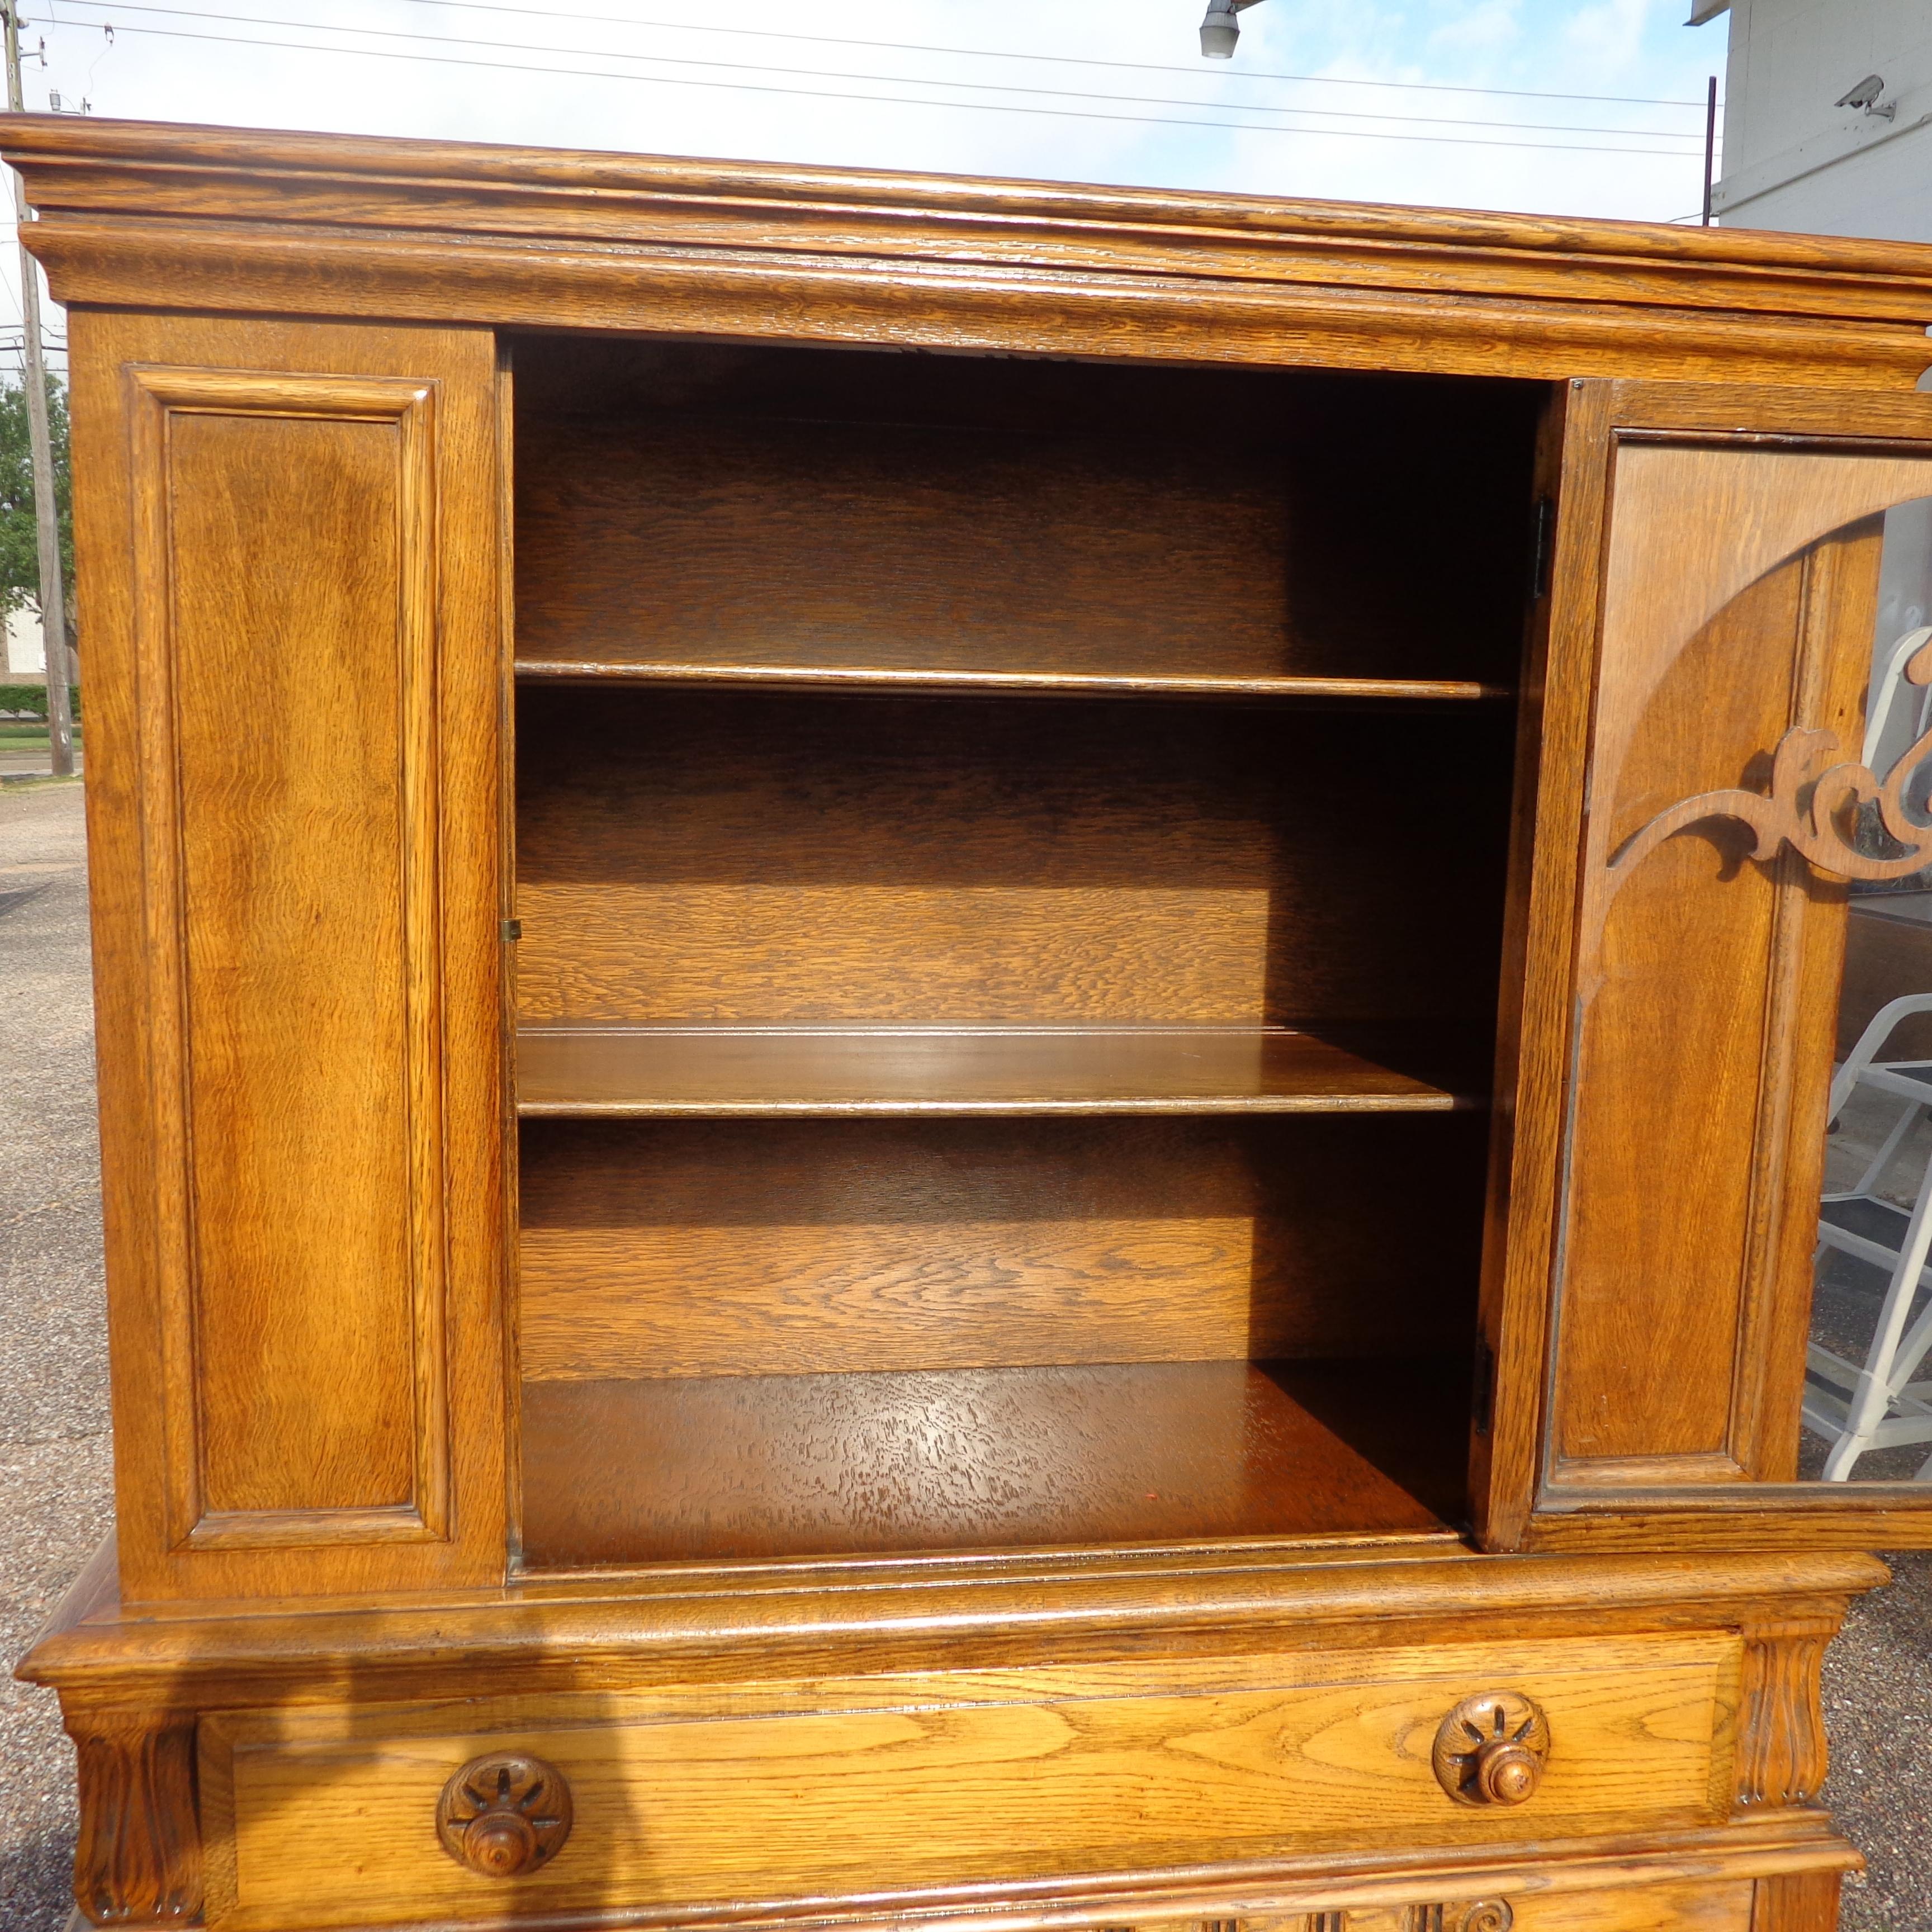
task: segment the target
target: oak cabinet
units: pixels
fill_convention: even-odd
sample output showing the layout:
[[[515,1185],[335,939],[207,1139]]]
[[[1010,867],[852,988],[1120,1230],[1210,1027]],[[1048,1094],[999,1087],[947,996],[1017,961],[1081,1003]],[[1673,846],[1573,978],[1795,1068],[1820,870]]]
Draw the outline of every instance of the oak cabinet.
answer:
[[[1851,904],[1924,889],[1929,628],[1898,624],[1932,485],[1932,251],[1792,238],[16,117],[9,128],[70,342],[117,1456],[117,1533],[22,1668],[60,1688],[82,1774],[77,1899],[94,1922],[273,1928],[475,1922],[1244,1927],[1246,1932],[1827,1932],[1851,1852],[1822,1813],[1819,1661],[1876,1548],[1932,1543],[1915,1168],[1932,1158],[1910,1047],[1840,1040],[1841,1016],[1921,995],[1911,947],[1845,956]]]

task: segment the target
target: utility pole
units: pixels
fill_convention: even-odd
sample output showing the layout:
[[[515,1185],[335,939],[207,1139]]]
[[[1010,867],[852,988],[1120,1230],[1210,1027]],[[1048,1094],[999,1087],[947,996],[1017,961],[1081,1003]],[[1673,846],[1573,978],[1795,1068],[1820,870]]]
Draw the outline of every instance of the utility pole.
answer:
[[[1714,74],[1708,77],[1706,104],[1702,212],[1702,225],[1707,227],[1712,224],[1714,168],[1718,101],[1718,77]]]
[[[16,172],[13,178],[18,228],[26,388],[37,532],[40,598],[47,685],[47,715],[52,772],[56,776],[70,776],[74,766],[64,593],[45,367],[41,341],[38,268],[25,244],[29,214],[22,177]],[[8,106],[16,113],[23,111],[16,0],[0,0],[0,14],[3,14]]]

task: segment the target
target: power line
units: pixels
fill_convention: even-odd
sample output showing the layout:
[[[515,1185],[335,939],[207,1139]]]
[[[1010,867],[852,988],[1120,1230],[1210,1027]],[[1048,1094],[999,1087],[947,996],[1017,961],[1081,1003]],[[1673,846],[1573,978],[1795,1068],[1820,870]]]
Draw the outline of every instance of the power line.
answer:
[[[1614,147],[1578,143],[1532,142],[1439,135],[1407,134],[1348,129],[1294,128],[1249,122],[1112,113],[982,101],[939,100],[836,90],[806,89],[740,81],[708,81],[690,76],[631,74],[476,59],[461,56],[283,41],[129,25],[118,31],[154,38],[184,39],[205,44],[225,44],[562,77],[610,80],[812,99],[943,108],[1156,126],[1199,127],[1221,131],[1262,132],[1315,137],[1366,139],[1524,150],[1614,154],[1677,160],[1695,158],[1691,150]],[[1278,111],[1229,104],[1236,112]],[[1660,134],[1651,138],[1684,140],[1688,136]]]
[[[662,31],[693,32],[985,59],[1012,60],[1200,76],[1198,68],[1160,64],[1109,60],[1103,58],[949,47],[686,22],[638,20],[503,4],[503,0],[437,0],[437,4],[448,8]],[[1228,78],[1540,99],[1701,108],[1703,100],[1612,96],[1534,90],[1244,70],[1232,72]],[[81,4],[105,4],[107,0],[81,0]]]
[[[356,26],[144,4],[136,0],[84,0],[122,15],[129,11],[179,18],[416,41],[434,45],[473,46],[498,52],[553,55],[560,58],[613,58],[629,62],[844,81],[868,82],[1143,106],[1230,110],[1243,113],[1290,114],[1359,121],[1400,121],[1409,124],[1620,136],[1681,142],[1696,137],[1672,130],[1499,121],[1354,111],[1100,93],[1094,91],[842,70],[809,70],[722,60],[628,52],[615,50],[504,42],[468,37]]]

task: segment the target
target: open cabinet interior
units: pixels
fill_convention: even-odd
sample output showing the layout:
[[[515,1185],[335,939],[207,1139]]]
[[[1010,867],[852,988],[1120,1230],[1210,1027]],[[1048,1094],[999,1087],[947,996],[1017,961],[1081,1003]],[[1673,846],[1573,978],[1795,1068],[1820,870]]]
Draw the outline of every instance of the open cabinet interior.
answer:
[[[514,344],[522,1548],[529,1567],[1260,1538],[1443,1535],[1467,1514],[1464,1476],[1538,385],[532,336]]]

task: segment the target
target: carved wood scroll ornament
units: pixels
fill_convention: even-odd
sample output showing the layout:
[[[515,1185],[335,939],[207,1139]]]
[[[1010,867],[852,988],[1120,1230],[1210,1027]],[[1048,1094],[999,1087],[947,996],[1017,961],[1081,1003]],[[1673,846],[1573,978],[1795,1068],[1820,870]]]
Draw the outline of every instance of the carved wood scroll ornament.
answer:
[[[1708,792],[1686,799],[1654,818],[1625,842],[1609,861],[1615,888],[1657,845],[1694,824],[1726,818],[1748,825],[1756,836],[1751,858],[1768,860],[1786,844],[1821,872],[1847,880],[1877,880],[1906,876],[1932,864],[1932,828],[1905,816],[1903,791],[1914,771],[1932,754],[1932,730],[1923,735],[1898,758],[1882,782],[1862,764],[1839,758],[1838,739],[1829,731],[1798,726],[1786,732],[1775,749],[1768,795],[1736,789]],[[1854,841],[1861,807],[1874,805],[1885,832],[1903,850],[1891,856],[1876,856],[1858,850]],[[1905,681],[1917,687],[1932,683],[1932,633],[1903,668]]]

